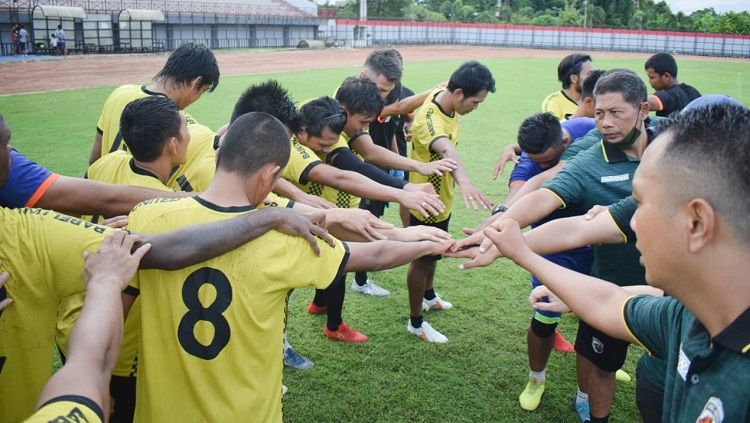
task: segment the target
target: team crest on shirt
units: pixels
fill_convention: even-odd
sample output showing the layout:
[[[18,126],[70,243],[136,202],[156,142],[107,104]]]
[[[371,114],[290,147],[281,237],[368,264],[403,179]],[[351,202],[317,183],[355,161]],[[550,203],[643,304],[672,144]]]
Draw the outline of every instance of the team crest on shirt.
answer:
[[[710,397],[698,418],[696,419],[696,423],[722,423],[724,416],[723,404],[720,398],[714,397]]]
[[[604,350],[604,345],[601,340],[595,337],[592,337],[591,345],[594,352],[598,354],[602,354]]]

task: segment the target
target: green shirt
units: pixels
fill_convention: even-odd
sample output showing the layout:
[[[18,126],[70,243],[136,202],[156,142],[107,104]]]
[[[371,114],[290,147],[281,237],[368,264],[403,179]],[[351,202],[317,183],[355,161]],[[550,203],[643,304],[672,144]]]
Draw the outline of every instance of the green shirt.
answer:
[[[636,236],[630,225],[630,222],[637,208],[637,204],[631,195],[609,206],[609,212],[612,217],[615,224],[624,237],[626,242],[628,242],[636,240]]]
[[[631,195],[633,175],[640,161],[627,156],[622,150],[601,140],[599,143],[582,152],[566,163],[564,168],[550,181],[545,184],[543,188],[548,190],[558,198],[564,208],[571,204],[587,210],[596,205],[609,205]],[[612,245],[593,245],[594,259],[591,274],[622,286],[645,284],[645,272],[639,261],[640,255],[636,249],[634,241],[628,240],[626,244]]]
[[[636,296],[626,302],[623,313],[626,325],[638,342],[656,357],[665,359],[667,363],[664,395],[663,422],[750,422],[750,307],[713,339],[692,313],[675,299],[644,296]]]

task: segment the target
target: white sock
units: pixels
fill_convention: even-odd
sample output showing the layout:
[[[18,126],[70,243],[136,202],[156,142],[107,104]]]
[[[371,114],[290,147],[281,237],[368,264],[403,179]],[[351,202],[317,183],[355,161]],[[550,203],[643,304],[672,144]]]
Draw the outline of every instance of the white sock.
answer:
[[[289,349],[291,349],[291,345],[289,344],[287,336],[287,332],[285,330],[284,335],[284,350]]]
[[[581,391],[579,387],[577,392],[576,399],[576,404],[584,403],[584,402],[588,401],[588,394]]]
[[[529,370],[529,376],[530,378],[540,382],[544,382],[545,381],[546,369],[541,370],[543,371],[537,372]]]

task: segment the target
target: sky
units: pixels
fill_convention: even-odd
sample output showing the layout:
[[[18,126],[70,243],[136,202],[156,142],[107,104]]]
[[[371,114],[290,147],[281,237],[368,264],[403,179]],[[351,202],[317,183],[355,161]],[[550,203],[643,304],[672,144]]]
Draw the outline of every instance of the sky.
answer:
[[[750,11],[750,1],[746,0],[715,0],[708,2],[705,0],[665,0],[668,4],[673,13],[681,11],[685,14],[689,14],[697,10],[700,10],[707,7],[713,7],[716,12],[719,13],[730,11],[740,12],[741,11]]]

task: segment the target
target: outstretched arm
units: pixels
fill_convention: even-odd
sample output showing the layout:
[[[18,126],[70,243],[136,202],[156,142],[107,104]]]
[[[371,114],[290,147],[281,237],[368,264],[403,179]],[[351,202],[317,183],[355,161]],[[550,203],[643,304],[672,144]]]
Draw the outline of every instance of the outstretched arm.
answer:
[[[102,135],[97,131],[90,155],[89,162],[89,166],[91,165],[102,156],[101,152],[102,144]]]
[[[148,244],[142,245],[131,253],[136,237],[128,235],[123,231],[116,231],[108,235],[97,254],[93,256],[84,251],[85,264],[84,277],[87,283],[86,296],[83,308],[70,336],[68,356],[65,366],[53,376],[47,384],[38,401],[38,406],[63,395],[78,395],[93,400],[105,413],[109,409],[106,405],[109,399],[109,380],[118,354],[123,328],[123,315],[120,294],[134,275],[141,257],[151,248]]]
[[[443,159],[438,161],[427,163],[420,162],[400,155],[391,150],[387,149],[375,144],[369,134],[363,133],[350,143],[351,147],[367,161],[384,168],[398,169],[411,172],[417,172],[424,175],[434,175],[442,176],[444,172],[449,172],[455,170],[456,166],[455,162],[451,159]]]
[[[317,196],[306,193],[295,186],[291,183],[281,177],[276,183],[273,192],[279,195],[295,201],[295,202],[308,205],[317,208],[326,209],[335,207],[335,205]]]
[[[613,337],[630,342],[636,341],[629,332],[622,317],[622,309],[627,299],[633,295],[620,287],[609,282],[572,271],[549,261],[532,251],[526,243],[517,221],[504,220],[497,225],[483,231],[502,255],[511,259],[517,264],[532,273],[577,315],[592,326]]]
[[[96,214],[107,216],[127,215],[136,204],[149,199],[163,197],[182,197],[195,195],[195,193],[164,191],[141,187],[125,185],[115,185],[79,178],[59,176],[35,205],[38,207],[73,215]]]
[[[451,241],[442,242],[426,241],[411,242],[389,241],[377,241],[366,243],[348,243],[350,255],[345,268],[346,272],[369,271],[373,271],[394,268],[410,262],[425,255],[441,254],[451,246]]]
[[[275,229],[290,235],[305,237],[317,254],[321,254],[317,243],[318,236],[333,246],[333,241],[325,230],[325,220],[322,212],[306,216],[287,208],[268,207],[248,213],[226,220],[191,226],[164,233],[143,236],[144,242],[152,244],[153,248],[141,261],[141,269],[155,268],[167,270],[175,270],[207,260],[232,250],[264,234],[270,230]]]

